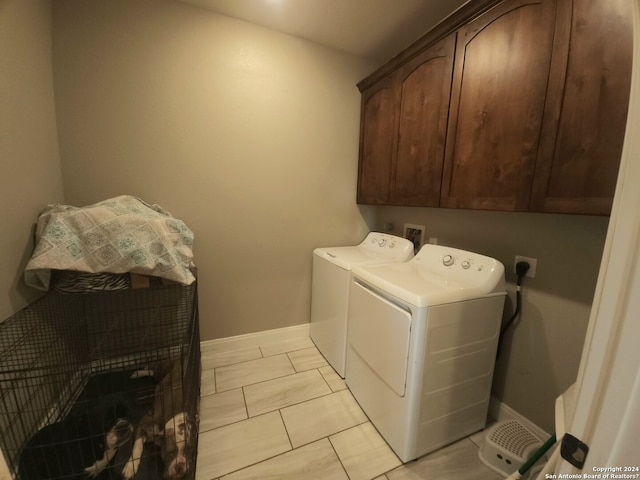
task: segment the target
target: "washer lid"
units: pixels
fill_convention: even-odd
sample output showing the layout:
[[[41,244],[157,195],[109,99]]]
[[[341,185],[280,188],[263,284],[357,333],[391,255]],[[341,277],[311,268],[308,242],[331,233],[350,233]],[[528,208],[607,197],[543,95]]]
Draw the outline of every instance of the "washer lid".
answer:
[[[498,260],[471,252],[435,245],[424,245],[418,254],[409,262],[374,266],[354,266],[353,275],[381,291],[390,294],[404,302],[417,307],[423,307],[455,302],[495,295],[505,295],[504,278],[504,266]]]
[[[380,264],[406,261],[413,257],[413,245],[409,240],[388,234],[375,232],[370,232],[360,245],[354,246],[316,248],[313,253],[337,265],[346,270],[351,270],[354,265],[375,265]]]

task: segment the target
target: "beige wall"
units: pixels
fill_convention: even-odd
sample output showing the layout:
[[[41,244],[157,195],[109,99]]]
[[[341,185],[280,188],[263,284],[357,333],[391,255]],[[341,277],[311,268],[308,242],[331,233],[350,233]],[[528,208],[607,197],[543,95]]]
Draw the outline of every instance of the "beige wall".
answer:
[[[404,222],[426,225],[426,237],[436,237],[441,244],[478,252],[497,258],[505,265],[508,297],[505,306],[505,319],[511,316],[515,307],[515,291],[514,256],[521,255],[538,259],[536,278],[524,278],[522,294],[523,304],[521,317],[506,334],[502,353],[497,363],[493,392],[494,396],[550,433],[554,431],[554,399],[575,381],[579,365],[608,224],[608,218],[583,216],[417,208],[384,207],[379,210],[380,225],[392,222],[396,233],[402,231]]]
[[[63,197],[56,127],[52,77],[51,42],[51,8],[49,0],[0,0],[0,197],[3,232],[0,236],[0,304],[0,322],[36,298],[36,293],[23,284],[22,271],[32,251],[32,227],[41,209],[48,203],[63,202]]]
[[[213,339],[309,322],[311,257],[314,247],[356,243],[368,230],[361,210],[355,205],[360,97],[355,84],[373,67],[369,62],[291,37],[194,7],[167,0],[69,0],[53,3],[55,89],[66,202],[81,206],[120,194],[131,194],[160,205],[187,223],[195,232],[195,258],[199,269],[202,339]]]

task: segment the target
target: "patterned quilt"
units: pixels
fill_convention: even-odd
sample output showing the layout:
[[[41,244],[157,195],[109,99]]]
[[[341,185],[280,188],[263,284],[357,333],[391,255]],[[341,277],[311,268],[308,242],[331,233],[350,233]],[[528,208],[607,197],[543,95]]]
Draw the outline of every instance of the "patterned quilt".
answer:
[[[137,198],[124,195],[85,207],[76,207],[57,204],[48,206],[39,216],[36,231],[36,246],[33,254],[25,269],[25,281],[29,286],[48,291],[51,278],[51,270],[68,270],[91,273],[105,272],[116,273],[137,273],[165,278],[187,285],[195,280],[191,270],[194,265],[192,251],[193,233],[185,224],[157,205],[150,205]]]

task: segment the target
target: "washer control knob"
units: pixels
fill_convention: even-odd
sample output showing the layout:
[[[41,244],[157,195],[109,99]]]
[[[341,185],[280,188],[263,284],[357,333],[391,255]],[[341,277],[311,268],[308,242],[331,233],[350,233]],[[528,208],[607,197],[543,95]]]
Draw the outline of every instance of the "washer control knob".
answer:
[[[469,261],[466,260],[462,262],[461,265],[463,269],[469,269],[471,265]]]
[[[396,244],[395,241],[390,241],[388,245],[388,246],[390,249],[394,248]]]
[[[383,238],[378,241],[378,245],[379,247],[383,247],[386,243],[388,241],[384,238]]]
[[[452,255],[447,254],[447,255],[444,256],[442,261],[444,266],[449,266],[453,265],[455,260],[454,259]]]

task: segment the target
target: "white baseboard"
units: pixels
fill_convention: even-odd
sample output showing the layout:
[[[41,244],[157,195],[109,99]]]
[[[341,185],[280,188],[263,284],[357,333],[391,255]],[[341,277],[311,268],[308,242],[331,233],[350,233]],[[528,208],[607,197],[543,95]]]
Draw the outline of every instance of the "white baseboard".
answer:
[[[489,407],[489,416],[493,418],[498,422],[509,420],[516,420],[533,433],[541,442],[545,442],[549,438],[551,434],[547,432],[543,429],[507,405],[493,397],[491,397]]]
[[[309,337],[310,323],[307,323],[298,325],[258,332],[223,338],[205,341],[201,341],[201,351],[226,351],[250,347],[255,347],[266,343],[270,343],[306,337]]]

